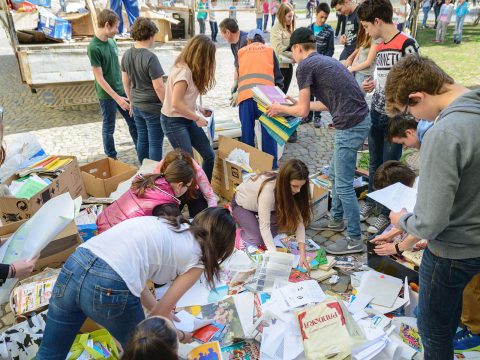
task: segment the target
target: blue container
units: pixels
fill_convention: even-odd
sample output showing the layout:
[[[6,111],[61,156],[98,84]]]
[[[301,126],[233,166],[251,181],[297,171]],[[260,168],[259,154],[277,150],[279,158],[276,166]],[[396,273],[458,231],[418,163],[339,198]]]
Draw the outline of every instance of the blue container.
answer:
[[[38,30],[41,31],[48,36],[58,39],[65,40],[71,40],[72,36],[72,31],[70,22],[66,20],[57,17],[55,18],[49,17],[42,15],[40,15]]]

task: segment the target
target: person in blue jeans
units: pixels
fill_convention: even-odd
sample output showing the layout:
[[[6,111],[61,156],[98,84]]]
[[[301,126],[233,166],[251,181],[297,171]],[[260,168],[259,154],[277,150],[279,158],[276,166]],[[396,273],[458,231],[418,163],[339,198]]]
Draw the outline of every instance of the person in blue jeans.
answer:
[[[453,358],[453,346],[466,349],[480,345],[480,337],[476,338],[476,345],[467,343],[475,338],[463,331],[456,334],[462,310],[462,297],[465,287],[480,271],[480,155],[478,144],[480,133],[480,89],[470,90],[458,84],[442,69],[430,59],[413,54],[404,58],[391,69],[386,82],[386,109],[390,115],[409,113],[417,119],[423,119],[435,123],[424,136],[420,151],[420,174],[415,207],[411,214],[405,210],[390,213],[390,219],[393,225],[417,238],[428,239],[428,246],[424,252],[419,272],[419,286],[418,325],[426,359],[449,360]]]
[[[161,121],[163,130],[173,148],[180,148],[188,152],[193,156],[193,147],[203,159],[202,167],[209,181],[211,181],[213,171],[215,154],[207,136],[202,128],[208,126],[208,121],[205,117],[210,115],[209,110],[197,106],[197,100],[200,94],[204,94],[215,85],[215,57],[216,47],[214,42],[208,37],[204,35],[197,35],[189,41],[177,58],[168,78],[164,103],[162,109]]]
[[[110,4],[110,8],[118,15],[119,19],[119,33],[124,34],[123,18],[122,13],[122,1],[125,8],[127,15],[130,27],[132,26],[134,22],[140,15],[140,11],[139,4],[137,0],[111,0]]]
[[[213,207],[204,210],[196,216],[190,227],[183,218],[172,218],[168,220],[151,216],[138,217],[124,221],[81,245],[67,260],[58,277],[50,299],[46,327],[39,351],[36,356],[37,360],[61,360],[65,359],[77,334],[87,317],[105,328],[125,347],[136,326],[145,318],[144,307],[151,316],[159,315],[170,318],[178,300],[204,275],[209,286],[213,288],[214,278],[219,275],[221,263],[231,255],[234,249],[236,225],[228,209]],[[163,297],[158,302],[147,287],[147,279],[159,284],[172,283]],[[180,342],[191,342],[192,334],[177,330],[178,338]]]
[[[364,92],[373,92],[370,115],[372,124],[368,139],[369,155],[369,178],[373,180],[378,167],[388,160],[400,160],[402,152],[402,145],[389,143],[387,139],[388,116],[385,110],[385,83],[391,67],[401,59],[409,54],[418,53],[419,46],[413,38],[399,31],[393,21],[393,8],[390,0],[366,0],[358,6],[358,17],[367,34],[371,36],[376,43],[377,54],[375,62],[376,66],[375,79],[369,77],[364,80],[362,84]],[[381,205],[381,212],[374,223],[367,228],[368,233],[375,234],[386,228],[390,222],[388,218],[389,210]],[[366,221],[376,208],[375,202],[368,197],[360,211],[361,220]],[[373,181],[369,181],[368,193],[373,191]]]
[[[132,47],[125,52],[121,62],[122,78],[126,93],[133,108],[133,114],[138,134],[137,145],[137,154],[140,165],[145,158],[157,161],[162,160],[162,153],[164,134],[161,125],[161,111],[165,93],[163,82],[164,72],[157,56],[148,49],[153,45],[155,35],[158,31],[154,21],[139,16],[132,27],[132,37],[135,41]]]
[[[456,22],[454,34],[454,42],[455,44],[459,44],[462,42],[462,38],[464,22],[466,16],[469,12],[468,3],[468,1],[464,0],[459,0],[455,9],[456,18]]]
[[[370,118],[367,104],[357,82],[344,65],[337,60],[317,53],[315,36],[311,30],[306,28],[299,28],[292,33],[288,50],[292,51],[294,59],[298,66],[296,75],[299,89],[299,99],[293,106],[286,106],[275,103],[269,107],[267,113],[271,116],[281,113],[296,116],[306,116],[310,110],[330,112],[336,129],[334,151],[330,169],[330,175],[332,183],[332,206],[330,219],[322,219],[311,224],[310,228],[317,230],[329,230],[341,232],[345,229],[344,216],[347,221],[347,236],[326,248],[327,252],[333,254],[345,254],[363,252],[366,248],[361,238],[360,219],[358,203],[353,185],[355,172],[357,151],[361,148],[368,134],[370,127]],[[317,101],[311,103],[310,98],[313,93]]]
[[[137,144],[137,132],[134,120],[130,114],[130,104],[123,87],[118,57],[118,46],[113,38],[118,31],[119,23],[119,18],[117,14],[111,10],[105,9],[100,12],[98,16],[98,23],[99,29],[88,45],[87,52],[95,79],[94,81],[96,94],[99,100],[102,117],[102,136],[105,155],[116,160],[117,154],[114,141],[114,134],[117,110],[121,113],[127,123],[131,137],[135,145]]]

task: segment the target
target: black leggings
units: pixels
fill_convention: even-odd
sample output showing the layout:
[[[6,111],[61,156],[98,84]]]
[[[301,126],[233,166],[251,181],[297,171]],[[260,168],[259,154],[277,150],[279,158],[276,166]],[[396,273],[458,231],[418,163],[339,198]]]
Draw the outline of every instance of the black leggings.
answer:
[[[284,84],[282,90],[286,95],[290,86],[293,74],[293,65],[291,64],[290,63],[288,68],[280,68],[282,74],[284,78]]]

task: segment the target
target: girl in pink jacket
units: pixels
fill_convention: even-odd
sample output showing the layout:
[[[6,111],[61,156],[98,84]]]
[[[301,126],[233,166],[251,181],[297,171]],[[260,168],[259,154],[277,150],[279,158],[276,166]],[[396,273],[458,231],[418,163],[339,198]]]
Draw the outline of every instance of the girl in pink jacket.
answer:
[[[127,219],[142,216],[151,216],[156,207],[165,204],[174,204],[178,207],[181,202],[179,199],[188,189],[194,178],[195,174],[191,166],[184,160],[175,160],[168,165],[164,172],[158,174],[138,175],[134,180],[130,189],[101,213],[97,219],[98,232],[100,233]]]
[[[171,163],[177,160],[183,160],[187,162],[195,174],[194,178],[187,192],[180,198],[181,202],[180,209],[187,205],[189,210],[189,214],[191,218],[203,210],[208,207],[217,207],[217,198],[202,168],[191,156],[189,153],[181,149],[176,149],[166,154],[165,158],[158,164],[154,171],[156,173],[160,173],[166,169]]]

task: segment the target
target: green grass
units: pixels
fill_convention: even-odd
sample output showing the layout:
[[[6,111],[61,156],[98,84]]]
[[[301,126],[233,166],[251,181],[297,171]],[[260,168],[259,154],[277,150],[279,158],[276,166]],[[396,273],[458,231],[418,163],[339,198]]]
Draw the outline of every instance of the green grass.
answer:
[[[479,63],[480,49],[480,25],[474,26],[470,24],[465,24],[463,31],[463,37],[462,42],[459,46],[453,43],[453,32],[454,28],[451,24],[448,29],[445,42],[441,44],[431,42],[435,37],[436,31],[433,29],[423,29],[419,28],[417,32],[417,40],[420,46],[420,51],[421,55],[426,56],[432,59],[460,84],[470,87],[476,87],[480,86],[480,67]]]

